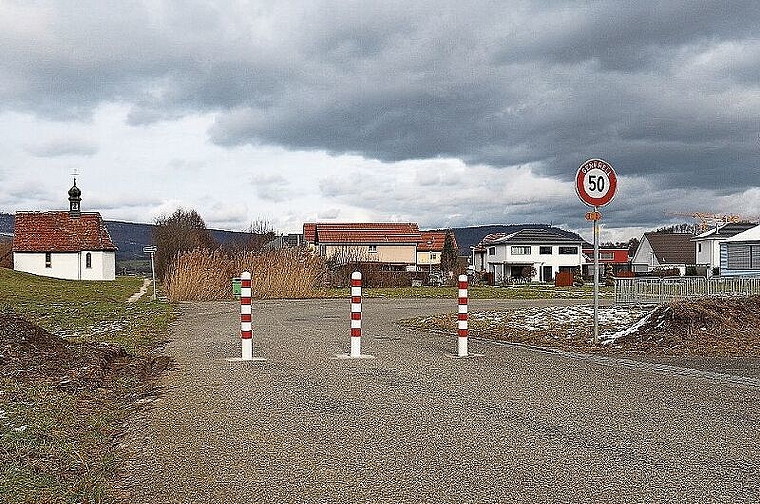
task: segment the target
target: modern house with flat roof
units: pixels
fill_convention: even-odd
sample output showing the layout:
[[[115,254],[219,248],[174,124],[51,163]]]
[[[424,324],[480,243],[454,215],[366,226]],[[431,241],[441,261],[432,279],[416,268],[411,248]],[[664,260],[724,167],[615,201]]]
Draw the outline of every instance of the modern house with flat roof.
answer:
[[[756,226],[726,239],[720,245],[720,272],[721,276],[751,276],[760,275],[760,226]]]
[[[707,267],[707,275],[711,276],[715,270],[719,269],[721,265],[721,244],[726,240],[751,229],[758,225],[754,223],[744,222],[739,222],[720,225],[710,229],[692,238],[692,242],[694,242],[696,258],[696,265]]]

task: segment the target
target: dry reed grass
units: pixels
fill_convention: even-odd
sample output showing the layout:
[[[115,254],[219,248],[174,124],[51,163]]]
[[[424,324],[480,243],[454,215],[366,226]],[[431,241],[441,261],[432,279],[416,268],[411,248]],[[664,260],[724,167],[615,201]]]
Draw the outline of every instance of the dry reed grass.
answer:
[[[303,249],[295,248],[257,252],[242,252],[231,255],[218,251],[198,250],[181,254],[174,260],[167,273],[164,284],[170,301],[198,301],[229,300],[233,299],[231,279],[239,276],[242,271],[250,271],[252,276],[252,297],[256,299],[291,298],[302,298],[313,297],[316,291],[321,285],[326,272],[326,266],[323,259]]]

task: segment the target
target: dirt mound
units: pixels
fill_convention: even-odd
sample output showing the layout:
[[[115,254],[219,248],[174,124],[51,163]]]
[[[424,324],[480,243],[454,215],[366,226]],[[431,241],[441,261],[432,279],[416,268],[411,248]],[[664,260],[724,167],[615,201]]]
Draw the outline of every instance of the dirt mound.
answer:
[[[103,343],[71,343],[14,314],[0,313],[0,375],[24,382],[48,382],[67,389],[85,389],[108,388],[116,381],[122,378],[134,379],[139,382],[145,382],[156,376],[168,366],[168,357],[139,357],[128,354],[118,345]]]
[[[615,344],[631,350],[665,355],[688,356],[728,356],[757,357],[760,353],[760,296],[748,297],[706,298],[695,300],[678,300],[659,306],[640,323],[615,340]]]

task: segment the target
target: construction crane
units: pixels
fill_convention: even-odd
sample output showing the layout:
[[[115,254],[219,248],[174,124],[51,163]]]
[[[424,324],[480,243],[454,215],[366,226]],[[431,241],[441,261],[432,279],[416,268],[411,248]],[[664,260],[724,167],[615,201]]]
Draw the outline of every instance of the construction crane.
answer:
[[[723,224],[742,222],[747,220],[736,214],[720,214],[701,212],[688,213],[682,212],[667,212],[667,215],[689,217],[699,221],[698,229],[700,233],[705,231],[711,227]]]

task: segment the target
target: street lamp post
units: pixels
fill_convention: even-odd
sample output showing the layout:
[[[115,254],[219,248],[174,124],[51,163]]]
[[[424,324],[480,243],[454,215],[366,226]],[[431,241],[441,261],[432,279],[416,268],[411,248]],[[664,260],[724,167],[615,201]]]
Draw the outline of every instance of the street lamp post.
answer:
[[[432,248],[432,241],[428,239],[427,244],[429,248],[429,276],[432,272],[432,253],[433,255]]]

